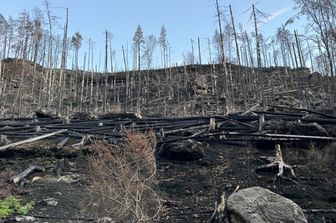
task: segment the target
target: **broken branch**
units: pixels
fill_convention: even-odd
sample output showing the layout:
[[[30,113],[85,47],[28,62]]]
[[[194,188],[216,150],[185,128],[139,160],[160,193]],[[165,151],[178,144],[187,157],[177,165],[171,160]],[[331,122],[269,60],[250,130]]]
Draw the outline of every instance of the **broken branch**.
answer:
[[[54,132],[39,136],[24,140],[17,142],[11,143],[0,147],[0,151],[4,151],[11,147],[17,146],[20,145],[27,143],[28,143],[43,139],[59,134],[63,133],[69,130],[65,129],[63,129],[55,132]]]

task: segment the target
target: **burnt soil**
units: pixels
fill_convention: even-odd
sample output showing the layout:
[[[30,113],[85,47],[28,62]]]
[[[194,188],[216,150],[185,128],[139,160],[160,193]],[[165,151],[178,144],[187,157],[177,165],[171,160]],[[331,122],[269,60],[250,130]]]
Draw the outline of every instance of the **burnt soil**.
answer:
[[[265,163],[259,156],[274,156],[273,147],[266,150],[257,149],[252,146],[236,146],[210,143],[204,145],[205,157],[195,161],[185,161],[169,160],[159,156],[157,160],[158,167],[157,172],[158,190],[163,202],[161,217],[159,222],[205,222],[211,216],[217,196],[224,192],[229,195],[238,185],[242,188],[254,186],[260,186],[269,189],[294,201],[304,209],[336,209],[336,180],[334,171],[319,168],[312,162],[308,155],[309,151],[307,148],[283,145],[282,150],[285,162],[295,166],[298,184],[282,179],[277,180],[273,186],[273,181],[276,171],[254,173],[254,168]],[[16,148],[11,154],[1,154],[0,159],[1,192],[5,191],[13,193],[24,201],[35,201],[35,207],[28,215],[40,217],[34,222],[84,222],[92,220],[89,214],[84,211],[86,204],[86,191],[89,186],[86,150],[76,150],[66,147],[62,150],[53,149],[52,143],[41,145],[36,143],[20,148]],[[29,176],[25,184],[17,187],[10,186],[5,180],[27,168],[29,164],[41,165],[47,169],[44,173],[35,173]],[[313,214],[306,213],[309,222],[336,222],[336,214],[321,213]],[[69,162],[69,167],[59,178],[53,174],[53,168],[58,158],[66,157]],[[285,172],[286,176],[290,177],[289,173]]]

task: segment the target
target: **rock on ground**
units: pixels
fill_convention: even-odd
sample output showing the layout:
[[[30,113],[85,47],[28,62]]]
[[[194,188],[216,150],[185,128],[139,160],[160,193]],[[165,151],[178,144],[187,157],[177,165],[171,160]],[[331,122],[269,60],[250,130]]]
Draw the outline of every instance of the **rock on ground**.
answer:
[[[250,188],[242,189],[235,193],[230,196],[227,201],[227,208],[228,214],[231,219],[231,222],[236,223],[270,223],[268,222],[277,223],[306,223],[308,222],[302,210],[296,203],[269,190],[259,187],[252,187]]]
[[[205,153],[203,148],[206,147],[204,144],[193,140],[188,139],[190,140],[181,141],[169,144],[160,150],[159,155],[164,158],[171,160],[175,160],[190,161],[198,160],[204,157]]]

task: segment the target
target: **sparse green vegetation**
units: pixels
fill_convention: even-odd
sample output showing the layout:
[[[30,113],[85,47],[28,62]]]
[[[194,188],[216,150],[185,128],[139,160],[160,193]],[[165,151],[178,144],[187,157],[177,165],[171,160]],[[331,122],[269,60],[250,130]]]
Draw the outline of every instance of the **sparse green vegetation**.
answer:
[[[23,215],[27,215],[29,211],[33,209],[34,205],[34,203],[35,202],[31,201],[24,205],[22,204],[21,200],[11,195],[10,195],[0,201],[0,218],[4,218],[9,217],[15,214]]]

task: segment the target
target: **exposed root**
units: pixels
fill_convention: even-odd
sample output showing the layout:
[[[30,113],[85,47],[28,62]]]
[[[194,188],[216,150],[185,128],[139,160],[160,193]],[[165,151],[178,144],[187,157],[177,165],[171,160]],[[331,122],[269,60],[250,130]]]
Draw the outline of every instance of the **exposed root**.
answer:
[[[284,168],[287,169],[289,169],[291,174],[295,179],[297,178],[292,167],[284,162],[283,159],[283,158],[280,145],[278,143],[275,147],[275,157],[267,157],[266,160],[268,160],[270,163],[257,167],[255,170],[268,169],[276,167],[278,167],[278,172],[274,178],[273,182],[273,186],[275,187],[275,183],[278,178],[282,178],[283,179],[288,180],[296,184],[300,184],[297,181],[292,179],[288,177],[283,176]]]
[[[87,134],[83,135],[81,141],[78,143],[72,145],[72,147],[77,148],[79,148],[87,144],[87,143],[92,141],[92,136],[90,135],[85,135]]]

